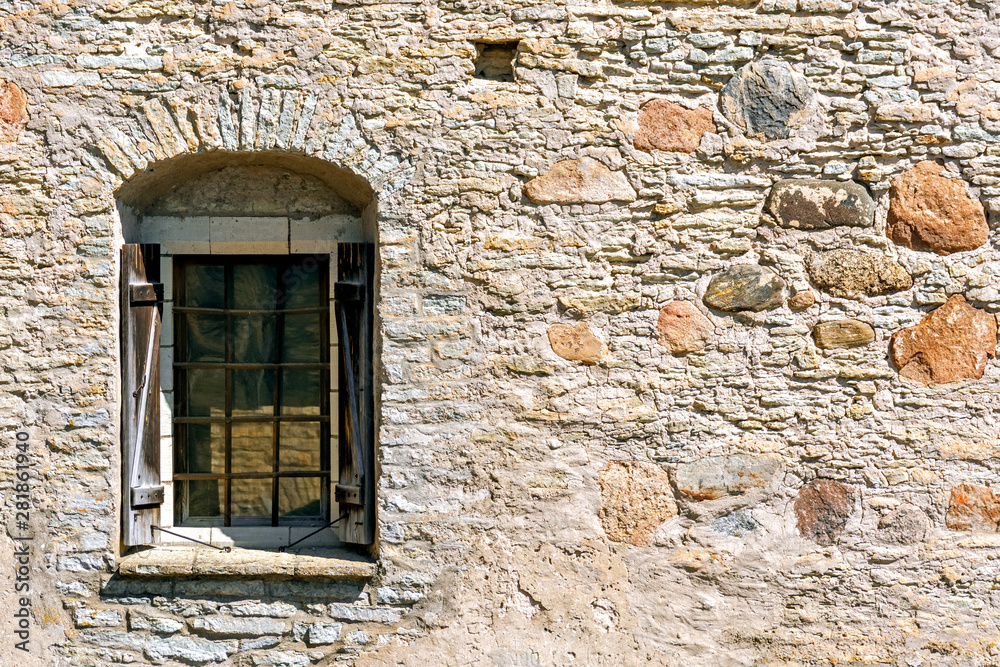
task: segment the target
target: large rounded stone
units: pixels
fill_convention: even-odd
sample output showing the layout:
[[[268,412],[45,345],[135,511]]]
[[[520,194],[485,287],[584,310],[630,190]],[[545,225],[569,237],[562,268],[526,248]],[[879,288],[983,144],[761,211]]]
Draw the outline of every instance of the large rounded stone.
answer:
[[[944,304],[927,315],[916,325],[896,332],[891,338],[890,358],[901,376],[924,384],[948,383],[965,379],[978,379],[982,377],[989,357],[995,356],[997,343],[997,321],[993,315],[970,306],[961,295],[954,295]]]
[[[817,347],[821,349],[833,349],[863,347],[874,341],[874,331],[871,326],[857,320],[843,319],[816,324],[813,330],[813,334]]]
[[[750,310],[755,312],[780,306],[783,298],[784,281],[771,269],[757,265],[737,265],[728,268],[717,274],[711,280],[703,299],[704,303],[711,308],[724,311],[733,312]]]
[[[614,172],[598,160],[588,157],[577,160],[567,160],[556,163],[545,173],[527,183],[524,187],[525,194],[533,203],[546,204],[606,203],[612,201],[634,202],[637,195],[622,172]]]
[[[594,335],[586,323],[581,322],[575,326],[568,324],[555,324],[550,326],[547,333],[551,347],[556,354],[568,360],[580,361],[586,364],[597,364],[607,352],[607,348],[601,340]]]
[[[834,296],[846,298],[857,298],[861,296],[874,296],[901,291],[912,287],[912,279],[903,266],[882,254],[854,249],[838,249],[811,254],[807,260],[806,267],[812,281],[820,289]]]
[[[851,487],[836,481],[827,479],[816,479],[802,487],[793,503],[799,531],[803,536],[813,540],[822,545],[830,545],[842,531],[854,510],[855,501],[854,492]]]
[[[673,301],[660,310],[657,326],[659,337],[659,343],[673,353],[685,353],[697,351],[705,348],[708,342],[714,334],[714,325],[695,305],[687,301]]]
[[[28,120],[27,105],[27,98],[23,91],[13,82],[5,81],[0,81],[0,143],[11,143],[16,142]]]
[[[940,176],[943,166],[925,160],[893,180],[887,224],[887,234],[895,243],[916,250],[929,250],[941,255],[977,248],[986,242],[989,231],[982,204],[970,196],[965,181]]]
[[[738,495],[753,489],[767,486],[780,468],[780,458],[773,455],[733,455],[729,456],[708,457],[692,463],[678,465],[675,472],[675,480],[679,491],[693,498],[700,500],[716,499],[728,495]]]
[[[900,544],[910,544],[922,541],[929,527],[929,523],[925,513],[917,506],[910,504],[903,504],[889,514],[879,519],[877,535],[879,539],[885,542]]]
[[[865,187],[853,181],[847,183],[825,180],[782,180],[774,185],[765,203],[765,209],[781,227],[808,230],[825,229],[838,226],[861,227],[870,227],[874,224],[875,204]]]
[[[783,62],[769,59],[750,63],[741,68],[726,84],[720,94],[721,109],[725,116],[742,130],[748,137],[766,140],[787,139],[798,129],[804,126],[815,112],[816,102],[815,95],[805,77],[793,71],[789,65]]]
[[[598,480],[602,499],[600,518],[603,527],[610,540],[641,546],[649,545],[651,532],[665,521],[677,515],[678,510],[667,473],[655,464],[637,461],[611,461],[600,471]]]
[[[636,149],[648,152],[655,150],[691,153],[697,150],[704,134],[716,132],[716,126],[713,120],[713,114],[708,108],[700,107],[692,110],[662,99],[656,99],[647,103],[641,108],[638,119],[639,128],[632,143]]]
[[[991,532],[996,532],[1000,526],[1000,500],[989,487],[970,484],[959,484],[951,489],[946,517],[946,527],[956,530],[983,530]]]

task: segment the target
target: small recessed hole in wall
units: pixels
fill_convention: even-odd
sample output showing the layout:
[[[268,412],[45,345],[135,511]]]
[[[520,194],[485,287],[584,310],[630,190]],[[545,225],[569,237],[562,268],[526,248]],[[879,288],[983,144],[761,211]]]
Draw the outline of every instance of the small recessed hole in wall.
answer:
[[[475,63],[475,78],[508,82],[513,82],[514,60],[519,42],[514,41],[510,42],[490,43],[476,43],[477,55]]]

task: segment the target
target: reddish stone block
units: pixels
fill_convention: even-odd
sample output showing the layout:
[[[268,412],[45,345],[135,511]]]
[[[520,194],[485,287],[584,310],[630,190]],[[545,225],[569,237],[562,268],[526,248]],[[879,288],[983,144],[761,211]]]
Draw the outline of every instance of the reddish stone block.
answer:
[[[717,130],[711,110],[701,107],[692,110],[662,99],[654,99],[642,106],[638,120],[639,129],[635,136],[633,144],[636,149],[649,152],[656,150],[692,153],[697,150],[705,133],[713,133]]]
[[[27,105],[27,98],[23,91],[13,82],[0,81],[0,143],[15,143],[28,120]]]
[[[708,342],[714,334],[714,325],[695,305],[687,301],[674,301],[669,303],[661,310],[658,318],[657,327],[659,343],[674,353],[684,353],[697,351],[705,348]]]
[[[987,487],[969,484],[961,484],[952,488],[946,517],[946,526],[954,530],[981,530],[993,532],[997,531],[1000,526],[1000,498],[995,495],[992,489]]]
[[[925,160],[893,180],[887,223],[887,234],[895,243],[916,250],[929,250],[941,255],[977,248],[986,242],[989,231],[982,203],[970,196],[965,181],[940,176],[943,166]]]
[[[890,358],[902,377],[925,384],[935,384],[953,382],[965,379],[978,379],[982,377],[989,357],[995,356],[997,344],[997,323],[994,316],[967,304],[963,296],[955,294],[944,304],[924,317],[917,325],[903,329],[893,334],[890,346]]]
[[[803,536],[813,540],[822,545],[830,545],[841,532],[854,511],[855,501],[854,491],[851,487],[836,481],[827,479],[816,479],[802,487],[794,502],[794,509],[797,519],[798,529]]]

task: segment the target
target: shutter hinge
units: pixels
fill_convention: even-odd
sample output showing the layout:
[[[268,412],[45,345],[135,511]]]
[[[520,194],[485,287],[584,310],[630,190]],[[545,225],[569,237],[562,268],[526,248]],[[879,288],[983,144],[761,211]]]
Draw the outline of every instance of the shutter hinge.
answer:
[[[340,484],[335,484],[335,499],[338,503],[354,505],[364,505],[362,498],[363,494],[363,488],[359,486]]]
[[[359,301],[363,300],[365,289],[364,284],[359,282],[345,281],[337,281],[334,286],[334,296],[335,300],[343,302],[355,301]]]
[[[137,487],[131,487],[131,505],[133,508],[156,505],[162,505],[164,501],[164,488],[161,484],[160,486]]]
[[[143,284],[133,284],[129,285],[129,301],[130,305],[146,305],[163,301],[164,290],[162,283],[145,283]]]

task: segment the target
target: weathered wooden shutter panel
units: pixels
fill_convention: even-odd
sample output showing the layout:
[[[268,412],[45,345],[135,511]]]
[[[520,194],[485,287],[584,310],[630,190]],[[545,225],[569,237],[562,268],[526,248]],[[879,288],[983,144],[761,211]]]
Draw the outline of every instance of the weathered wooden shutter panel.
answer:
[[[162,286],[157,282],[159,265],[159,245],[125,244],[122,250],[121,292],[122,362],[122,468],[123,541],[126,546],[150,544],[154,541],[152,526],[159,525],[160,511],[164,495],[159,472],[159,443],[160,351],[159,346],[161,321]]]
[[[375,528],[374,428],[373,330],[374,320],[374,244],[343,243],[338,246],[337,282],[334,289],[335,309],[340,345],[339,381],[340,403],[338,411],[340,422],[339,455],[339,477],[335,489],[335,498],[342,514],[346,512],[348,516],[337,524],[340,538],[345,542],[366,545],[374,542]]]

